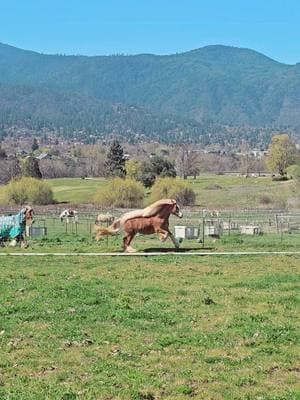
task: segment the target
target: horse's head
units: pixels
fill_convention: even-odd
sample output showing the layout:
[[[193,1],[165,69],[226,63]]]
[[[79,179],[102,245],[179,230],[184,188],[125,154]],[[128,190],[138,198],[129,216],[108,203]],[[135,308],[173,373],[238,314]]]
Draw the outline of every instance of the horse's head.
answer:
[[[21,211],[23,214],[25,223],[28,225],[32,224],[34,221],[34,211],[32,207],[30,206],[25,206]]]
[[[175,199],[163,199],[154,203],[145,209],[145,211],[142,216],[146,217],[158,215],[164,215],[168,217],[171,213],[179,218],[182,218],[183,215],[180,210]]]
[[[181,212],[177,203],[176,200],[172,200],[174,201],[174,204],[171,210],[171,214],[172,214],[178,217],[178,218],[182,218],[183,216],[182,212]]]

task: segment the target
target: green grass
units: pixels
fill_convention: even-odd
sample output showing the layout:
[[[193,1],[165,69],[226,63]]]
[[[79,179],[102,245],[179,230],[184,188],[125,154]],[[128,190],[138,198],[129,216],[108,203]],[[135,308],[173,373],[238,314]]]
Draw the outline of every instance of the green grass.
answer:
[[[197,194],[197,204],[211,209],[254,208],[265,206],[266,207],[279,209],[284,208],[288,205],[288,200],[296,198],[300,193],[300,188],[294,181],[276,182],[272,181],[271,177],[247,178],[240,176],[216,175],[205,175],[193,180],[188,180],[191,186]],[[263,199],[266,195],[270,200],[270,204],[264,204]]]
[[[46,258],[0,258],[0,400],[77,399],[87,400],[102,399],[226,399],[295,400],[300,398],[298,389],[299,371],[297,352],[299,341],[299,299],[300,257],[181,258],[176,256],[138,258]]]
[[[293,181],[279,182],[272,181],[270,177],[251,178],[247,178],[240,176],[216,175],[203,175],[194,180],[189,178],[188,183],[197,195],[196,203],[202,207],[212,209],[252,208],[263,207],[282,209],[287,206],[300,207],[299,200],[300,190],[300,186]],[[85,203],[91,203],[95,193],[106,181],[102,178],[90,179],[68,178],[49,179],[48,181],[53,190],[56,201],[76,204]],[[3,190],[0,190],[0,204],[4,202]],[[262,198],[268,196],[270,203],[264,205]]]
[[[197,194],[197,198],[196,203],[203,207],[212,209],[237,208],[253,208],[262,206],[261,201],[262,197],[266,195],[270,198],[271,203],[267,206],[275,208],[284,208],[289,198],[296,198],[300,193],[300,189],[293,181],[281,182],[273,182],[270,177],[248,178],[236,176],[216,175],[203,175],[195,180],[189,179],[189,184]],[[55,198],[59,202],[82,203],[90,203],[95,191],[104,184],[105,180],[101,179],[91,179],[85,180],[72,178],[48,180],[54,192]]]
[[[94,179],[65,178],[60,178],[58,179],[52,179],[48,180],[49,183],[54,193],[55,200],[59,202],[66,202],[78,204],[83,203],[91,203],[94,195],[97,190],[106,181],[100,178]]]

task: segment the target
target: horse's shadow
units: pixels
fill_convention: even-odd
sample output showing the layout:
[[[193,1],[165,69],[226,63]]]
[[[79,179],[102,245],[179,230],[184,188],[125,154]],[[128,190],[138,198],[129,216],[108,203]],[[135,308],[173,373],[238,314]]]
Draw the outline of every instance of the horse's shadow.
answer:
[[[173,252],[182,253],[195,252],[195,251],[199,252],[203,251],[212,250],[215,248],[211,247],[201,247],[177,248],[173,248],[175,247],[167,248],[163,248],[159,247],[161,248],[147,248],[143,250],[143,252],[148,253],[153,253],[157,252],[164,253]]]

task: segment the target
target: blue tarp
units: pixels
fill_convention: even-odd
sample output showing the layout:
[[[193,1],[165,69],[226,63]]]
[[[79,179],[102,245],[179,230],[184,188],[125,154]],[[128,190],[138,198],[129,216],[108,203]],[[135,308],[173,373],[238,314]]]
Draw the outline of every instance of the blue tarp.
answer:
[[[18,214],[11,216],[0,216],[0,237],[1,239],[8,238],[13,239],[20,235],[23,232],[24,228],[24,212],[19,212]]]

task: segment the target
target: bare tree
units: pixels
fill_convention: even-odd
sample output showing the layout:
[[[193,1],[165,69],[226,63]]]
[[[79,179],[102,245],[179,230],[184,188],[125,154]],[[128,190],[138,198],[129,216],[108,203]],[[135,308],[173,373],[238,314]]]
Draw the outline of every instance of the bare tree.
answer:
[[[42,174],[43,178],[58,178],[65,177],[69,176],[69,172],[67,167],[65,163],[61,160],[44,160],[40,161],[40,170]]]
[[[181,145],[176,158],[176,168],[178,175],[185,179],[189,176],[193,176],[194,178],[198,175],[200,171],[199,166],[199,153],[193,149],[190,144],[185,143]]]
[[[106,157],[105,152],[103,148],[97,145],[89,145],[83,147],[81,153],[81,157],[80,161],[86,176],[93,176],[91,177],[104,176],[105,174],[105,163]]]

